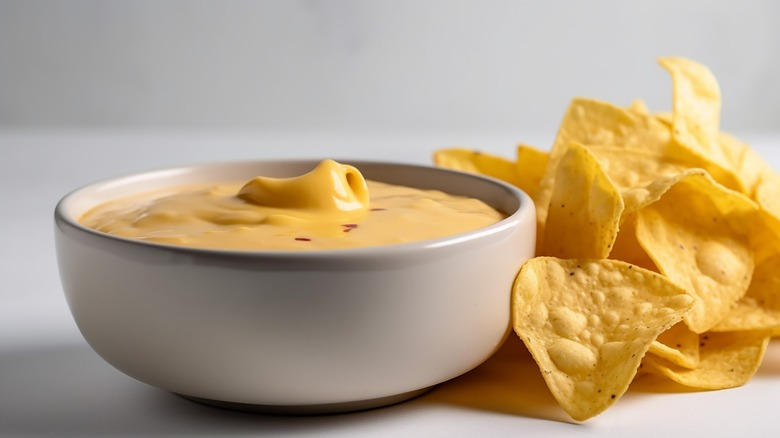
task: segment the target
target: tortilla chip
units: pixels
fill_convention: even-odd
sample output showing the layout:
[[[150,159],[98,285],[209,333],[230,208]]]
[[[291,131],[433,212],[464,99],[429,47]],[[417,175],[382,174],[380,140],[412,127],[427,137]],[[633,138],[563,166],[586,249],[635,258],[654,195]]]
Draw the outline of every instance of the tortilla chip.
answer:
[[[562,258],[606,258],[610,251],[617,235],[623,204],[621,196],[590,153],[581,145],[573,143],[561,160],[558,169],[546,224],[544,237],[540,255],[556,256]]]
[[[535,359],[553,395],[571,417],[580,421],[599,414],[617,401],[625,392],[636,373],[642,358],[658,335],[679,321],[691,309],[693,298],[665,277],[638,267],[614,260],[564,260],[546,257],[538,257],[527,261],[521,269],[515,282],[512,298],[513,327]]]
[[[731,388],[740,386],[747,382],[759,368],[769,341],[769,336],[762,332],[745,332],[737,333],[729,332],[727,333],[709,333],[700,335],[700,360],[698,366],[693,369],[680,367],[651,354],[646,356],[643,362],[643,370],[651,374],[662,375],[667,377],[676,382],[689,387],[706,390],[714,390]]]

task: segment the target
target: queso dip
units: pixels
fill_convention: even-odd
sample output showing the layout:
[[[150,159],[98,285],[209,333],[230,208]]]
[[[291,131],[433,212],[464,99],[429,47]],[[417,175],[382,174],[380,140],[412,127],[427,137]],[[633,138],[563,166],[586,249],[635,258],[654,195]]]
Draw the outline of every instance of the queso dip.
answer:
[[[88,211],[80,220],[83,225],[108,234],[154,242],[207,248],[251,250],[297,250],[350,248],[393,244],[432,239],[469,231],[490,225],[503,219],[504,215],[477,199],[450,195],[440,191],[418,189],[365,180],[356,168],[327,159],[306,175],[282,179],[259,177],[247,182],[230,182],[181,186],[110,201]]]

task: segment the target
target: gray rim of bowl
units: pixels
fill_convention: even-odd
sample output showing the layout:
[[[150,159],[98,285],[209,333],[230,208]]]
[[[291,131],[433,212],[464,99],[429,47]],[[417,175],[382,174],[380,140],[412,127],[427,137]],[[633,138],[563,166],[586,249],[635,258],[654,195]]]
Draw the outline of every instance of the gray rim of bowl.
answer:
[[[56,225],[62,222],[77,230],[102,238],[139,246],[179,253],[228,256],[233,257],[288,259],[332,259],[374,256],[385,256],[448,247],[467,243],[485,236],[499,233],[521,220],[521,216],[535,212],[534,205],[530,196],[518,188],[498,179],[487,176],[432,166],[399,162],[340,159],[334,159],[342,163],[356,165],[397,166],[446,173],[457,174],[463,177],[491,183],[511,194],[520,201],[517,210],[499,222],[476,230],[435,239],[395,244],[353,248],[308,250],[303,251],[291,250],[239,250],[182,246],[141,240],[112,235],[84,226],[64,211],[66,204],[81,192],[95,186],[107,184],[142,175],[212,166],[216,167],[252,163],[271,165],[275,163],[316,163],[322,159],[294,159],[264,160],[251,160],[210,162],[160,168],[126,174],[89,183],[70,191],[59,200],[55,207],[54,216]]]

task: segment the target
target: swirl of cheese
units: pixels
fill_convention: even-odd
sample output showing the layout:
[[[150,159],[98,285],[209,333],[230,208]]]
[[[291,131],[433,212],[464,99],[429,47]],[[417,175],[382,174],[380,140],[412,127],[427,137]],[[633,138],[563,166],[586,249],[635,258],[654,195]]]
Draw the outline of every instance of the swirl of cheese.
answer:
[[[338,163],[332,160],[324,160],[315,169],[301,176],[286,178],[256,177],[244,185],[237,196],[246,201],[263,206],[288,210],[300,210],[338,218],[342,218],[369,211],[369,194],[366,182],[361,173],[353,166]]]

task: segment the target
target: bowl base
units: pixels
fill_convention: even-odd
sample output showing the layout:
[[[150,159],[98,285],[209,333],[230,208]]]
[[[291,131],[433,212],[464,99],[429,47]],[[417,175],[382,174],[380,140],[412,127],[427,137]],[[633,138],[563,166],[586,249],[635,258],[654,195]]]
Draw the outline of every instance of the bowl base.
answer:
[[[395,395],[365,400],[311,405],[266,405],[215,400],[180,394],[176,394],[186,399],[202,404],[218,408],[248,412],[279,415],[313,415],[341,413],[364,410],[387,406],[409,400],[429,391],[431,387],[421,389]]]

